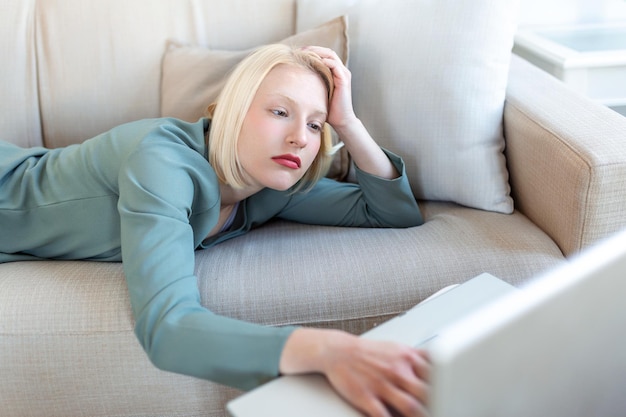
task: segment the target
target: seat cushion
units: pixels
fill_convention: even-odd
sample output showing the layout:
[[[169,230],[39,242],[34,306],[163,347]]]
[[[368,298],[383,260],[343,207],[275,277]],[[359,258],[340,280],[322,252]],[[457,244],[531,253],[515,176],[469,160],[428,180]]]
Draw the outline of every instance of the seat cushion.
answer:
[[[525,283],[539,272],[564,262],[564,257],[554,242],[519,212],[508,215],[466,208],[450,203],[420,203],[426,220],[425,225],[404,229],[372,229],[311,226],[282,221],[274,221],[241,237],[230,240],[209,249],[196,252],[196,271],[204,305],[217,313],[245,320],[274,325],[303,324],[342,326],[345,321],[360,320],[364,317],[392,316],[404,311],[445,286],[460,283],[483,272],[488,272],[514,285]],[[133,321],[121,264],[71,261],[42,261],[0,264],[1,332],[14,334],[126,332],[132,329]],[[368,329],[368,324],[351,330],[357,333]]]
[[[254,322],[273,325],[295,324],[342,329],[359,334],[404,311],[445,286],[462,282],[486,271],[516,285],[526,282],[539,272],[563,263],[563,257],[554,243],[525,217],[517,212],[509,215],[465,208],[451,203],[421,203],[426,222],[423,226],[405,229],[373,229],[318,227],[279,221],[268,224],[245,235],[196,254],[196,271],[203,304],[217,313]],[[149,362],[133,333],[134,324],[121,264],[74,261],[38,261],[0,264],[0,371],[4,377],[0,381],[0,390],[4,411],[9,415],[27,415],[44,408],[51,415],[73,415],[76,410],[88,410],[91,416],[122,415],[224,415],[223,404],[238,392],[208,382],[160,371]]]
[[[221,244],[209,250],[197,253],[196,261],[200,287],[206,306],[227,316],[277,325],[296,324],[343,328],[355,333],[364,332],[380,321],[401,313],[443,287],[465,281],[483,272],[488,272],[515,285],[523,284],[540,271],[560,264],[565,259],[554,242],[519,212],[509,215],[467,208],[454,203],[420,203],[426,222],[423,226],[405,229],[371,229],[322,227],[283,222],[275,222],[253,231],[247,235]]]

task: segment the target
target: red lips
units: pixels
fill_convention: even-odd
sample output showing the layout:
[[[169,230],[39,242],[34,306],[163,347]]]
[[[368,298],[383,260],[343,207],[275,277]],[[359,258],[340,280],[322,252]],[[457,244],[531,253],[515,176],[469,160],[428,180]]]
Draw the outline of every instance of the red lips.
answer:
[[[299,169],[301,166],[301,161],[299,157],[295,155],[289,154],[285,154],[273,157],[272,156],[272,160],[283,166],[293,169]]]

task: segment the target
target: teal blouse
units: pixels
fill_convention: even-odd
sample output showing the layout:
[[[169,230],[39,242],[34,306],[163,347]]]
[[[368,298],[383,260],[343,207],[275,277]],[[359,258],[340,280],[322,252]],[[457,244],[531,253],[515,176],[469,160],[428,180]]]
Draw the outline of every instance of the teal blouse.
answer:
[[[161,369],[210,380],[242,389],[251,389],[277,376],[280,354],[294,327],[271,327],[248,323],[217,315],[202,306],[194,269],[194,252],[243,234],[273,218],[320,225],[371,227],[408,227],[422,224],[422,218],[406,177],[402,160],[388,151],[389,158],[402,175],[395,180],[385,180],[357,170],[358,184],[339,183],[329,179],[320,180],[308,193],[291,193],[265,189],[240,203],[234,223],[227,232],[205,239],[217,223],[220,207],[220,194],[218,180],[206,157],[205,134],[210,124],[206,118],[193,123],[167,118],[142,120],[120,126],[80,144],[57,149],[33,148],[25,149],[0,141],[0,262],[43,259],[63,259],[103,261],[122,261],[136,323],[135,333],[152,362]]]

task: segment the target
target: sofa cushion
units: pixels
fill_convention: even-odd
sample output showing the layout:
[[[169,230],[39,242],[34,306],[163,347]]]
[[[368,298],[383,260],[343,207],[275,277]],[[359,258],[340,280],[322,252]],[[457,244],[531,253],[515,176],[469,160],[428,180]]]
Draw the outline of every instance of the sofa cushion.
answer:
[[[196,252],[196,274],[201,277],[215,277],[198,281],[206,307],[223,315],[250,321],[260,320],[273,325],[300,324],[322,327],[341,327],[357,334],[370,329],[373,325],[403,312],[445,286],[460,283],[484,272],[488,272],[514,285],[520,285],[539,273],[564,262],[564,258],[557,245],[540,229],[519,212],[510,215],[467,208],[452,203],[423,201],[420,205],[426,222],[422,226],[404,229],[374,229],[321,227],[277,221],[254,230],[245,236],[225,242],[208,250]],[[232,299],[241,300],[237,304],[226,301]]]
[[[43,261],[0,264],[0,360],[0,366],[4,382],[0,382],[2,416],[46,415],[51,416],[75,416],[79,415],[100,416],[224,416],[224,403],[240,392],[207,381],[162,371],[153,366],[137,340],[133,330],[134,322],[121,263],[80,262],[74,261]]]
[[[39,98],[37,90],[37,70],[34,16],[35,12],[35,2],[29,1],[3,1],[0,7],[0,25],[2,32],[0,43],[0,60],[3,64],[0,79],[0,140],[8,141],[21,146],[41,146],[43,142],[41,134],[41,122],[39,114]]]
[[[513,209],[505,160],[502,121],[505,92],[519,0],[482,0],[462,2],[451,0],[428,1],[380,0],[365,0],[340,3],[299,0],[297,10],[297,30],[305,30],[339,14],[348,14],[350,23],[350,68],[353,74],[354,103],[357,114],[380,144],[404,157],[407,164],[407,171],[416,194],[420,199],[453,201],[471,207],[508,213]],[[346,3],[356,3],[351,9]]]
[[[236,318],[273,325],[298,324],[330,328],[340,328],[359,334],[411,307],[441,288],[464,281],[483,272],[489,272],[513,284],[521,284],[540,272],[564,262],[559,249],[549,237],[518,212],[508,215],[464,208],[450,203],[422,203],[426,225],[405,229],[375,229],[318,227],[280,221],[271,223],[244,236],[196,253],[196,273],[203,304],[217,313]],[[130,410],[136,415],[222,415],[224,402],[238,392],[197,379],[160,371],[151,364],[133,333],[134,324],[121,263],[62,261],[42,261],[0,264],[0,368],[3,372],[0,388],[3,398],[9,398],[2,411],[7,415],[33,415],[44,409],[48,415],[75,415],[77,410],[88,410],[92,416],[128,415]]]
[[[190,122],[194,122],[204,115],[208,105],[214,101],[224,85],[229,72],[254,49],[238,50],[217,50],[195,45],[186,45],[173,41],[164,54],[162,70],[161,97],[161,116],[176,117]],[[278,42],[297,46],[320,45],[328,47],[336,51],[345,62],[348,56],[348,43],[346,22],[345,17],[339,17],[315,28],[294,35]]]
[[[97,1],[70,0],[54,1],[31,1],[11,0],[34,7],[39,95],[42,123],[36,127],[42,130],[46,147],[59,147],[83,141],[122,123],[145,118],[159,117],[160,101],[161,66],[164,49],[171,38],[221,49],[243,49],[289,36],[294,33],[295,0],[209,0],[187,1],[165,0],[119,0]],[[6,18],[16,19],[11,12]],[[22,55],[18,54],[13,58],[19,60]]]

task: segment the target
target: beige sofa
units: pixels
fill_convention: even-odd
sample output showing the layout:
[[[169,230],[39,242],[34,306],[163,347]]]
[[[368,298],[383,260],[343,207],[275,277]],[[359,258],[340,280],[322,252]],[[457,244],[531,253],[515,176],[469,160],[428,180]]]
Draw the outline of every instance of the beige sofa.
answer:
[[[166,45],[172,40],[203,48],[243,51],[312,28],[339,15],[347,15],[349,63],[354,79],[355,108],[380,143],[403,156],[426,222],[423,226],[407,229],[350,229],[310,226],[277,221],[196,255],[196,271],[204,305],[220,314],[271,325],[295,324],[339,328],[359,334],[411,307],[440,288],[487,271],[517,286],[626,225],[626,118],[568,90],[560,82],[509,54],[514,28],[500,26],[515,1],[427,2],[357,0],[240,0],[225,2],[209,0],[4,0],[0,12],[0,136],[23,146],[62,146],[81,141],[122,122],[163,115],[163,90],[177,87],[163,85]],[[161,371],[152,366],[133,335],[133,322],[121,264],[71,261],[43,261],[0,264],[0,416],[223,416],[225,402],[239,392],[205,381]],[[489,115],[492,133],[485,161],[455,153],[474,130]],[[473,59],[490,48],[494,49],[478,72]],[[490,180],[497,182],[495,205],[479,201],[491,193]],[[484,92],[497,99],[491,107],[479,102]],[[500,169],[500,174],[479,172],[492,162]],[[459,174],[451,170],[460,165],[472,168]],[[457,131],[440,136],[436,133],[451,127]],[[433,130],[420,131],[435,119]],[[396,73],[404,68],[408,79]]]

